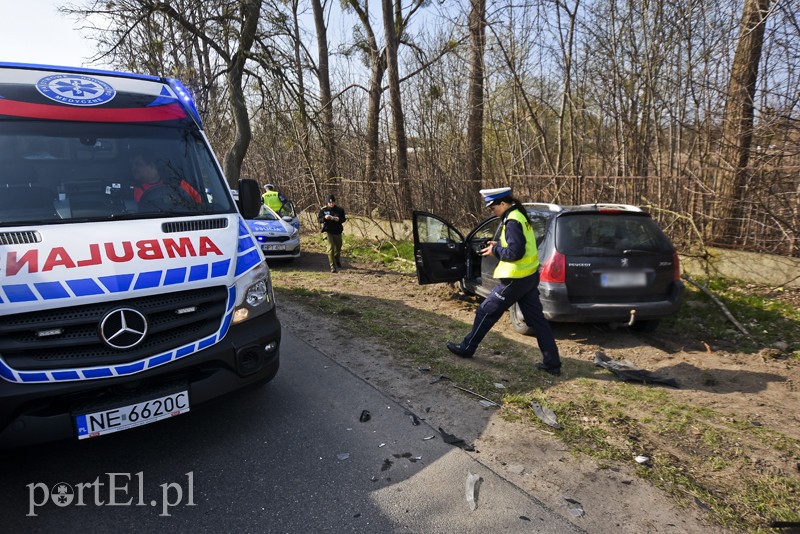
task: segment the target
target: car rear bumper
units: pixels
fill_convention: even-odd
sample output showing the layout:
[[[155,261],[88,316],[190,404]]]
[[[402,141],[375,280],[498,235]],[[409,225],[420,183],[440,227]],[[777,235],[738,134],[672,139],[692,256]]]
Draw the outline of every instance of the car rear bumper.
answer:
[[[222,395],[250,385],[270,380],[278,371],[281,328],[275,309],[262,316],[231,327],[227,336],[218,343],[183,359],[131,376],[108,379],[39,384],[10,383],[0,379],[0,449],[63,439],[77,439],[74,416],[88,405],[100,403],[110,405],[154,398],[166,389],[179,388],[188,390],[190,407],[194,408]],[[274,348],[267,350],[269,344],[274,344]]]
[[[685,286],[681,281],[675,281],[668,296],[661,300],[641,302],[574,303],[570,301],[564,284],[540,283],[539,291],[545,317],[552,322],[629,322],[631,317],[631,311],[635,310],[635,320],[640,321],[661,319],[676,314],[679,310],[682,302]]]

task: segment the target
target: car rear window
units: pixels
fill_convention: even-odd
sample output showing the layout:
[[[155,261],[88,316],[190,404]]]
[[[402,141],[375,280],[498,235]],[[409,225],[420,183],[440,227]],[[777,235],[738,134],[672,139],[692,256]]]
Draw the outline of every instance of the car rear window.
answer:
[[[649,216],[591,213],[565,214],[557,219],[556,234],[556,248],[565,255],[617,255],[627,251],[633,251],[649,253],[671,253],[673,248],[668,239],[653,220]]]

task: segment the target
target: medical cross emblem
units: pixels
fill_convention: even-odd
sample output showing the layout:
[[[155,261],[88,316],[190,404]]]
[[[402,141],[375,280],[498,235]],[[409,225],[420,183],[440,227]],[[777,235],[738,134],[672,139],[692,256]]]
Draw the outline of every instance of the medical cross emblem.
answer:
[[[63,94],[72,91],[72,96],[79,97],[86,96],[87,92],[90,95],[94,95],[101,91],[100,87],[93,83],[89,83],[83,82],[77,79],[73,79],[69,80],[65,80],[55,83],[53,89]]]
[[[116,91],[112,86],[100,79],[79,74],[54,74],[40,79],[36,85],[37,90],[44,96],[49,99],[63,104],[77,106],[95,106],[103,104],[114,98]]]

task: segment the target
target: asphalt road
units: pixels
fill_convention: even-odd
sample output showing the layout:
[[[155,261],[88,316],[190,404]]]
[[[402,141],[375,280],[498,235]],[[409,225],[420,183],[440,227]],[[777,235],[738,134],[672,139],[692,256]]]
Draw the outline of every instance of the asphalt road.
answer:
[[[278,532],[515,532],[574,533],[580,530],[474,460],[468,453],[444,442],[440,433],[423,422],[415,426],[405,409],[284,329],[281,370],[275,380],[263,388],[239,393],[170,420],[83,442],[65,442],[0,453],[0,523],[4,532],[105,531]],[[471,511],[465,492],[469,473],[481,476],[475,493],[477,507]],[[368,422],[358,421],[364,409],[371,413]]]

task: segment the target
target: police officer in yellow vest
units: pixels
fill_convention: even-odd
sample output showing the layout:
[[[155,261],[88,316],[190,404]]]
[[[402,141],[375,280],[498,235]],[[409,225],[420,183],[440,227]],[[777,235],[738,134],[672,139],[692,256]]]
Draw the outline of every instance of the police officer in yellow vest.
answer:
[[[275,188],[273,184],[267,184],[264,186],[266,191],[262,196],[263,204],[271,208],[277,213],[279,213],[283,205],[284,198]]]
[[[518,304],[526,323],[534,329],[538,344],[543,356],[543,362],[535,364],[537,368],[554,375],[560,375],[561,361],[550,324],[544,317],[538,292],[539,276],[538,270],[539,264],[534,231],[523,206],[514,198],[510,187],[480,190],[486,206],[491,208],[494,215],[501,218],[499,243],[491,240],[481,252],[482,256],[494,255],[500,259],[493,275],[500,282],[483,302],[477,311],[472,329],[460,344],[448,342],[446,347],[456,355],[467,358],[472,357],[481,341],[493,326],[514,303]]]

